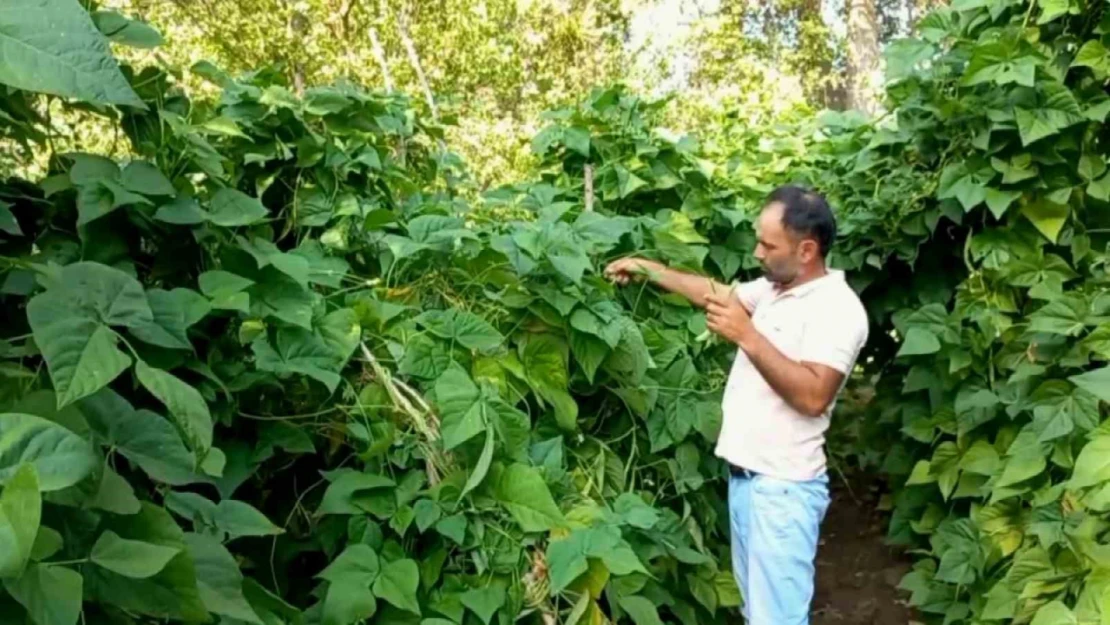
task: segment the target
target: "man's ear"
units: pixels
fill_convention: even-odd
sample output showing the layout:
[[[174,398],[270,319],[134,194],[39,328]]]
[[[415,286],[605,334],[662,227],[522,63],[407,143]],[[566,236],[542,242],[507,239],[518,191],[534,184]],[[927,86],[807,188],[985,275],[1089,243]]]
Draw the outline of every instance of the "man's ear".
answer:
[[[800,259],[807,263],[811,262],[817,258],[820,252],[818,243],[813,239],[806,238],[802,240],[799,245]]]

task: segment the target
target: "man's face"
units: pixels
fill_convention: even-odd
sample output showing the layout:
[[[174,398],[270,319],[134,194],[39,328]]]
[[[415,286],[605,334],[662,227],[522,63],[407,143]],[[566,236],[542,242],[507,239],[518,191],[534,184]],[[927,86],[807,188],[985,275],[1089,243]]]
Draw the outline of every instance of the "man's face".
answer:
[[[783,205],[775,201],[764,208],[756,225],[757,244],[754,254],[755,258],[761,263],[764,276],[773,283],[780,285],[790,284],[797,278],[803,265],[807,258],[811,241],[803,242],[783,226]]]

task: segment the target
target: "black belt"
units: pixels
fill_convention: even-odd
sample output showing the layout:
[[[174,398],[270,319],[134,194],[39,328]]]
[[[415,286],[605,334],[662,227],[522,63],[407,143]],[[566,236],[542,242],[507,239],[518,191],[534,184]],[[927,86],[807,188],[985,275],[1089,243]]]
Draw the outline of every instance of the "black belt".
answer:
[[[757,474],[745,468],[730,464],[729,465],[729,470],[730,474],[734,477],[741,478],[751,478]]]

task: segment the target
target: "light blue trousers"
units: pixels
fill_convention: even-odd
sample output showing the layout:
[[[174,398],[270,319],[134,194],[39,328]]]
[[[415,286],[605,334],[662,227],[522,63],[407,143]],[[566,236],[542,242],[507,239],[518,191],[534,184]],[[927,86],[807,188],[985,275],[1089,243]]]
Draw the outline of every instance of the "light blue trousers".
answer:
[[[743,614],[747,625],[808,625],[810,606],[814,591],[815,560],[820,526],[829,504],[827,475],[805,482],[784,480],[751,473],[730,474],[729,483],[729,505],[733,566],[735,576],[743,598]]]

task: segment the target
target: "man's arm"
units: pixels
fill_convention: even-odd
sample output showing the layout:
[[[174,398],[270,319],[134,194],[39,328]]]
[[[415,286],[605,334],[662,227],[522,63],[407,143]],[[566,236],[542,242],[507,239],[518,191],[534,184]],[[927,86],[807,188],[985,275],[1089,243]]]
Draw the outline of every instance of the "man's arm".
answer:
[[[617,260],[607,266],[605,274],[619,284],[626,284],[637,278],[644,277],[665,290],[682,295],[697,306],[705,308],[708,296],[715,294],[728,295],[731,291],[730,287],[716,281],[711,278],[673,269],[659,262],[632,257]]]
[[[772,389],[790,405],[801,413],[815,417],[821,416],[836,397],[845,374],[827,365],[803,361],[793,361],[780,352],[769,340],[756,330],[747,311],[735,298],[710,296],[707,308],[707,322],[711,330],[737,344],[744,352]]]
[[[749,335],[742,339],[739,346],[772,389],[799,412],[815,418],[821,416],[832,402],[839,390],[844,378],[843,374],[828,366],[815,363],[792,361],[784,355],[768,340],[753,328]]]

